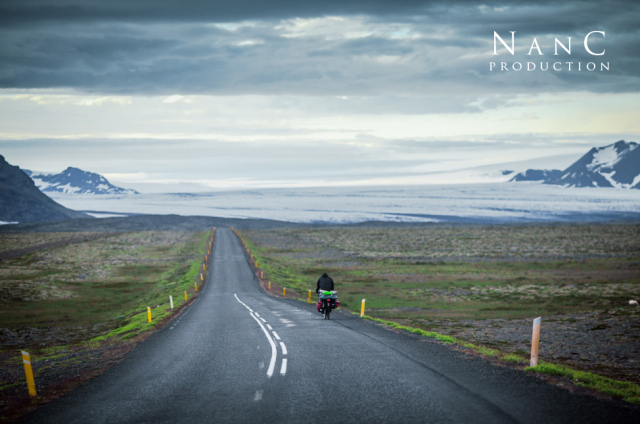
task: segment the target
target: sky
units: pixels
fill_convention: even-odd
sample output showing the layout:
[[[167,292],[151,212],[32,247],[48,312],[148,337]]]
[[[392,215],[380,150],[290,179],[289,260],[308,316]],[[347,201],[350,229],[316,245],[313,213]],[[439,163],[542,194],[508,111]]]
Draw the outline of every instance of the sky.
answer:
[[[113,182],[142,191],[209,190],[229,188],[485,182],[500,169],[565,168],[591,148],[621,140],[640,141],[640,3],[617,1],[393,1],[287,1],[49,0],[4,0],[0,6],[0,153],[11,163],[34,171],[59,172],[69,166],[103,174]],[[494,31],[506,42],[496,42],[494,55]],[[514,30],[514,54],[510,54],[511,39]]]

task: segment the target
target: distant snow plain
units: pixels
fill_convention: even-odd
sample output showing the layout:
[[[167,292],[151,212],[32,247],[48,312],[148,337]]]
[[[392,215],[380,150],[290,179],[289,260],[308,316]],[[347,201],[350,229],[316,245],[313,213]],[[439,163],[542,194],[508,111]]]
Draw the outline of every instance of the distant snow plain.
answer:
[[[71,209],[90,212],[99,218],[132,214],[169,214],[210,216],[234,218],[258,218],[303,223],[355,223],[368,221],[419,222],[466,222],[489,223],[524,222],[548,222],[561,221],[572,222],[640,219],[640,190],[604,188],[572,188],[529,182],[451,185],[425,185],[346,187],[285,188],[225,191],[202,193],[162,193],[127,195],[93,195],[46,193],[53,199]]]

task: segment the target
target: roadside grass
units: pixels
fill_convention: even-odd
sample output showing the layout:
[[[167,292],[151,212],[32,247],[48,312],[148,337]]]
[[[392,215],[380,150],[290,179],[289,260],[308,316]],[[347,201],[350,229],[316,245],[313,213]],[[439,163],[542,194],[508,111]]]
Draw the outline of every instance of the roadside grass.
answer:
[[[502,356],[501,359],[506,362],[509,362],[518,364],[522,364],[527,363],[527,359],[519,355],[509,353]]]
[[[630,382],[619,381],[593,373],[582,371],[572,369],[566,366],[543,362],[540,362],[536,367],[526,367],[525,371],[545,374],[567,378],[577,385],[598,391],[609,395],[615,398],[622,399],[630,403],[640,404],[640,385]]]
[[[243,233],[239,232],[240,236],[258,264],[258,266],[264,273],[264,279],[272,281],[275,287],[283,287],[292,288],[300,293],[305,292],[310,289],[308,279],[296,272],[296,270],[290,268],[286,262],[270,257],[266,253],[267,249],[259,246],[253,242],[250,238],[243,237]]]
[[[173,297],[174,308],[178,308],[188,302],[184,298],[184,291],[193,296],[195,291],[194,282],[200,284],[199,278],[202,262],[202,258],[205,254],[210,233],[201,233],[196,240],[197,252],[196,259],[190,261],[185,273],[183,265],[178,264],[160,274],[165,278],[156,283],[143,296],[138,296],[136,305],[123,314],[131,316],[118,322],[118,327],[106,334],[93,338],[90,342],[98,342],[114,336],[120,336],[124,339],[133,337],[146,331],[154,329],[165,318],[172,314],[168,297],[171,293]],[[129,277],[137,275],[144,279],[148,279],[150,275],[156,275],[158,271],[146,266],[147,272],[138,268],[134,268],[133,272],[128,272],[133,267],[126,269],[118,268],[118,273]],[[146,306],[151,306],[152,322],[148,322]],[[184,274],[178,277],[178,269],[183,269]],[[174,281],[168,281],[167,277],[179,278]]]
[[[208,233],[163,235],[144,233],[131,233],[107,240],[103,239],[81,245],[66,246],[43,254],[38,252],[18,258],[1,267],[2,286],[13,292],[8,301],[0,306],[0,326],[6,328],[64,326],[75,325],[93,325],[101,323],[120,324],[118,319],[144,307],[167,303],[169,293],[173,294],[176,307],[184,301],[183,291],[194,292],[193,283],[198,275],[200,262],[206,248]],[[171,244],[157,246],[154,242]],[[121,246],[130,242],[133,246]]]
[[[170,292],[173,296],[174,309],[176,309],[182,306],[189,301],[184,299],[184,293],[185,291],[193,297],[195,289],[194,282],[200,283],[199,278],[202,261],[201,259],[197,259],[190,262],[188,271],[175,282],[167,282],[160,284],[154,296],[150,301],[146,299],[138,303],[137,308],[143,309],[128,313],[131,317],[120,322],[118,327],[112,330],[108,333],[91,339],[91,342],[97,342],[105,340],[111,337],[119,336],[123,339],[134,337],[142,333],[153,329],[161,323],[163,319],[171,315],[172,311],[168,299]],[[199,256],[204,255],[205,246],[208,240],[208,234],[205,234],[204,240],[200,240],[198,252]],[[148,323],[146,305],[151,306],[152,318],[152,322]]]

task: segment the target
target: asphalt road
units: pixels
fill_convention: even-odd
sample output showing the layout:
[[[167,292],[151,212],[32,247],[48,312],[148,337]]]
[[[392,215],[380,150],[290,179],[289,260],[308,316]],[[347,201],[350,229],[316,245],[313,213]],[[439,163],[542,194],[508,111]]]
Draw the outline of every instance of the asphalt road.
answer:
[[[240,243],[229,229],[217,229],[209,281],[198,300],[168,325],[131,351],[122,362],[82,387],[26,416],[23,421],[33,423],[413,423],[640,423],[637,410],[627,408],[620,402],[609,402],[586,396],[574,395],[523,372],[493,365],[480,359],[467,357],[431,339],[390,331],[346,313],[334,313],[330,321],[324,321],[313,305],[269,296],[261,290],[244,256]]]

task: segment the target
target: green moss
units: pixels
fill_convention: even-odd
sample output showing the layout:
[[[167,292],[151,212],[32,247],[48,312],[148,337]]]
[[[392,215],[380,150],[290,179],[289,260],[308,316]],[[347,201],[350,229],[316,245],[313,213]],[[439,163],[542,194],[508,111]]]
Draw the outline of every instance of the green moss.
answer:
[[[429,331],[427,331],[417,328],[412,327],[404,326],[392,321],[387,321],[365,315],[364,314],[363,318],[369,320],[377,322],[389,327],[396,329],[410,332],[414,334],[422,335],[422,336],[434,338],[445,343],[457,343],[457,339],[447,335],[444,335]]]
[[[1,385],[0,386],[0,391],[4,390],[21,385],[26,385],[26,381],[24,380],[22,381],[20,381],[12,383]]]
[[[474,349],[479,353],[485,356],[492,357],[496,357],[501,355],[501,354],[498,350],[482,347],[478,347]]]
[[[67,354],[65,353],[56,353],[58,354],[48,355],[39,355],[38,359],[41,360],[51,360],[61,358],[65,356]]]
[[[528,362],[527,359],[521,356],[514,354],[506,354],[500,357],[500,359],[507,362],[518,363],[523,364]]]
[[[617,381],[613,379],[588,372],[575,370],[566,366],[542,362],[534,367],[526,367],[525,371],[547,374],[568,378],[575,384],[584,387],[596,390],[614,397],[619,398],[631,403],[640,404],[640,385],[630,382]]]

